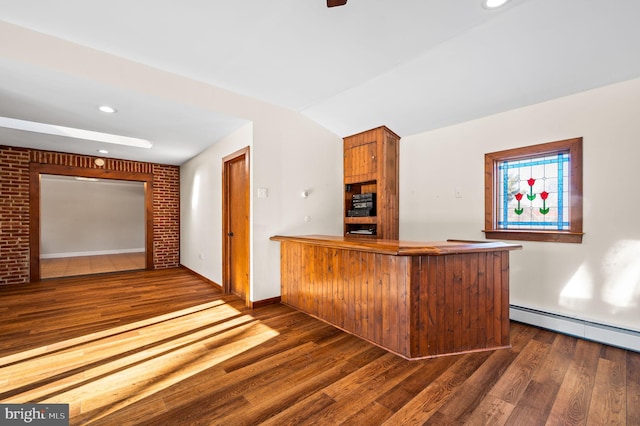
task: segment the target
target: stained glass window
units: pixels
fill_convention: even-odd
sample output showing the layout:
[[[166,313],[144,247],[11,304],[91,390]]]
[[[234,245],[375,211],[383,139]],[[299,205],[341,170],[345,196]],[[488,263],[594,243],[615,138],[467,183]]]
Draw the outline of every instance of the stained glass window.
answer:
[[[566,242],[578,243],[582,241],[583,232],[582,203],[582,137],[485,154],[485,231],[486,238]]]
[[[566,201],[569,197],[569,152],[557,153],[559,154],[521,160],[505,161],[501,162],[498,167],[498,179],[500,183],[498,222],[498,228],[509,229],[570,230],[569,208]]]

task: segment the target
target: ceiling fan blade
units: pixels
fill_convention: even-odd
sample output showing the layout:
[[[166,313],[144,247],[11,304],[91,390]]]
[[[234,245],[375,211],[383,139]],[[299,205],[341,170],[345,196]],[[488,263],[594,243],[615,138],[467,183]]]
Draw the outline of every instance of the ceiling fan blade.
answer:
[[[347,3],[347,0],[327,0],[327,7],[343,6],[344,5]]]

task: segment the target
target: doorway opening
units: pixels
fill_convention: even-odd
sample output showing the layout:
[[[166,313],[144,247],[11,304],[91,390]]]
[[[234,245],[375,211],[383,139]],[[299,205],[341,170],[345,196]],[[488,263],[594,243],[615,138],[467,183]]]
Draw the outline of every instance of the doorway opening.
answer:
[[[80,275],[138,269],[153,269],[153,211],[152,190],[153,178],[151,174],[52,165],[31,164],[30,172],[30,281],[61,276]],[[83,193],[82,197],[66,194],[64,202],[54,201],[48,191],[53,186],[58,193],[65,187],[68,191],[71,184],[74,191]],[[114,192],[129,192],[129,207],[125,207],[125,202],[113,200]],[[112,226],[128,227],[137,226],[136,230],[107,230],[98,222],[111,222]],[[102,184],[88,190],[77,186],[80,182],[87,184]],[[110,192],[110,197],[97,197],[89,191]],[[133,238],[124,243],[126,233],[130,233]],[[124,215],[119,214],[120,210],[130,210]],[[132,222],[122,222],[127,215]],[[62,224],[62,229],[51,226],[56,224]],[[69,217],[60,218],[55,215],[65,215]],[[96,208],[103,210],[98,214]],[[80,241],[81,245],[72,245]],[[103,204],[98,207],[94,203]]]
[[[40,275],[41,279],[145,269],[145,229],[144,182],[112,179],[106,179],[40,174]]]

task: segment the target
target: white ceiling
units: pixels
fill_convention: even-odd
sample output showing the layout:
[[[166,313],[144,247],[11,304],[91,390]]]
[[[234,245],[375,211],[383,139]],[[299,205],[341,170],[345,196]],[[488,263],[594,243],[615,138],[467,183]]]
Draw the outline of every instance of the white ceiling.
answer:
[[[501,10],[482,9],[480,0],[349,0],[346,6],[328,9],[324,0],[110,0],[0,0],[0,21],[42,33],[302,113],[341,137],[385,124],[402,137],[640,76],[640,0],[512,0]],[[22,119],[151,139],[155,148],[141,153],[139,148],[111,147],[109,156],[179,165],[247,122],[230,111],[215,111],[153,97],[135,89],[116,86],[0,55],[0,116]],[[97,143],[83,143],[14,130],[0,129],[0,144],[96,155]],[[102,103],[112,103],[120,113],[109,117],[96,113],[95,106]],[[5,38],[0,45],[14,42]]]

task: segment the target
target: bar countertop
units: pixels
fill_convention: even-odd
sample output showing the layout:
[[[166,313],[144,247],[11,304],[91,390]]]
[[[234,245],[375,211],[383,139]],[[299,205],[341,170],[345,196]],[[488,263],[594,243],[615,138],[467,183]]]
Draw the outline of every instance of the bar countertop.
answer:
[[[346,249],[398,256],[419,256],[423,255],[434,256],[457,254],[514,250],[522,249],[522,245],[493,241],[479,241],[453,240],[430,242],[373,239],[369,238],[317,235],[289,236],[277,235],[269,238],[274,241],[285,242],[296,242],[325,247]]]

